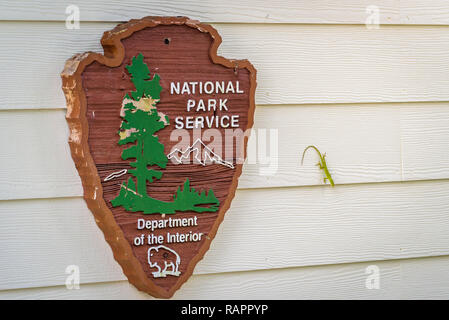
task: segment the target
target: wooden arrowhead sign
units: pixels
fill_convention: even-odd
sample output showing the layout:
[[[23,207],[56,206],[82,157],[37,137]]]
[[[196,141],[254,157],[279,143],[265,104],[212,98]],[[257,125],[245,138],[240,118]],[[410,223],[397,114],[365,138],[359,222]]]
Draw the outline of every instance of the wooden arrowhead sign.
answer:
[[[70,129],[69,143],[72,155],[82,181],[85,199],[124,273],[135,287],[156,297],[169,298],[191,275],[195,266],[207,251],[233,199],[245,156],[248,132],[252,126],[255,105],[256,71],[247,60],[228,60],[216,54],[222,39],[213,27],[182,17],[147,17],[139,20],[132,20],[104,33],[101,41],[105,55],[90,52],[79,54],[68,60],[62,74],[63,88],[67,102],[67,119]]]

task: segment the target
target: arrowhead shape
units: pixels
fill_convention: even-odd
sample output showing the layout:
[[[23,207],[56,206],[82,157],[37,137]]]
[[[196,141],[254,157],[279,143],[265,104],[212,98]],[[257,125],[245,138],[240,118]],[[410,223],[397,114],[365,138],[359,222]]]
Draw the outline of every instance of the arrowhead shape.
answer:
[[[69,142],[73,158],[81,178],[86,202],[129,281],[139,289],[157,297],[170,298],[191,275],[196,264],[201,260],[208,249],[233,199],[242,167],[242,159],[237,142],[233,142],[230,147],[220,140],[230,124],[222,119],[234,115],[232,127],[244,132],[252,127],[255,104],[256,70],[247,60],[228,60],[216,54],[222,39],[213,27],[182,17],[148,17],[119,25],[111,31],[105,32],[101,41],[105,55],[90,52],[79,54],[68,60],[62,74],[63,88],[67,102],[67,119],[70,130]],[[202,117],[194,126],[211,127],[220,135],[220,139],[213,138],[214,145],[227,152],[219,152],[205,142],[211,138],[197,137],[188,117]],[[189,140],[180,148],[180,130]],[[241,135],[244,154],[248,140]],[[207,108],[203,103],[206,99],[210,103]]]

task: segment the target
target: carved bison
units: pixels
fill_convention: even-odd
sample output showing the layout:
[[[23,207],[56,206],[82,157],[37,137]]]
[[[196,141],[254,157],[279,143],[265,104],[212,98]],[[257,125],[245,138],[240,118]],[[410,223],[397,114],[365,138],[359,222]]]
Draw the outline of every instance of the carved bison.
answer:
[[[174,250],[162,245],[154,247],[150,247],[148,250],[148,262],[151,268],[157,268],[158,271],[152,272],[155,278],[162,277],[166,277],[167,275],[178,276],[180,275],[180,271],[178,269],[180,262],[180,256]]]

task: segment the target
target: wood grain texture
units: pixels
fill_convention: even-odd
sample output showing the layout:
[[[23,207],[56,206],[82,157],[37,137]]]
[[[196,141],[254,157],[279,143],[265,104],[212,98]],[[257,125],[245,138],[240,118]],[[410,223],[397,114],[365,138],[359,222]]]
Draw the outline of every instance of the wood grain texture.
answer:
[[[401,126],[403,165],[403,174],[405,179],[438,179],[449,176],[449,109],[447,105],[436,105],[429,109],[423,109],[411,106],[405,108],[401,110]]]
[[[381,24],[407,24],[444,25],[449,24],[449,15],[447,11],[447,2],[443,0],[435,0],[423,2],[416,0],[397,1],[393,0],[382,0],[374,2],[365,0],[341,0],[337,2],[329,0],[299,1],[292,0],[272,1],[267,0],[261,1],[252,0],[243,2],[235,0],[225,2],[217,0],[210,1],[196,0],[187,2],[179,0],[169,2],[158,0],[149,1],[141,0],[132,0],[125,3],[118,0],[107,0],[93,1],[82,0],[76,2],[80,9],[80,21],[123,21],[148,15],[169,16],[182,16],[187,15],[194,19],[210,22],[255,23],[296,23],[319,24],[365,24],[368,14],[365,9],[370,5],[376,5],[380,12],[379,18]],[[65,11],[67,6],[74,3],[66,0],[55,2],[47,0],[40,1],[38,6],[31,0],[0,0],[0,20],[44,20],[65,21],[68,15]]]
[[[260,271],[202,275],[194,275],[190,281],[172,298],[177,299],[327,299],[447,299],[449,288],[449,277],[447,271],[449,267],[449,256],[440,257],[386,261],[297,268],[277,269]],[[138,291],[126,281],[82,284],[79,290],[67,290],[65,286],[41,288],[0,291],[0,299],[153,299]],[[372,265],[379,266],[380,278],[380,289],[367,289],[365,284],[367,279],[366,268]]]
[[[307,153],[303,166],[300,165],[301,153],[308,144],[316,144],[323,152],[327,152],[330,170],[337,184],[397,181],[401,180],[400,132],[399,117],[401,106],[389,104],[375,104],[377,105],[281,106],[265,106],[256,108],[255,119],[255,130],[250,138],[249,161],[245,164],[238,188],[258,188],[315,185],[323,185],[322,174],[315,165],[318,159],[315,153]],[[3,153],[0,157],[4,165],[0,169],[0,200],[82,196],[81,182],[72,162],[67,145],[68,130],[64,116],[65,110],[17,110],[0,112],[0,124],[5,131],[7,139],[0,139],[0,147],[8,152]],[[271,136],[270,129],[276,129],[279,142],[277,149],[278,157],[268,149],[263,152],[262,143],[269,140]],[[258,152],[275,155],[271,161],[266,161]],[[432,105],[422,104],[418,109],[432,108]],[[259,129],[266,129],[266,138]],[[9,141],[16,141],[12,149]]]
[[[238,190],[234,201],[210,250],[196,268],[196,274],[230,272],[379,260],[445,255],[449,254],[449,205],[447,200],[449,195],[449,180],[420,182],[352,185],[321,188],[317,187],[285,188],[254,190]],[[65,268],[74,263],[80,267],[82,283],[123,280],[124,276],[113,257],[110,249],[104,240],[82,198],[73,198],[0,202],[0,216],[3,222],[0,226],[0,266],[0,290],[61,285],[65,283]]]
[[[81,196],[83,192],[80,179],[70,155],[70,149],[67,143],[69,132],[65,117],[65,110],[29,110],[27,111],[6,111],[0,112],[0,127],[4,130],[0,145],[4,151],[0,154],[0,200],[11,199],[44,198],[62,196]]]
[[[343,26],[308,25],[214,24],[224,39],[219,52],[224,56],[238,58],[248,58],[258,70],[258,89],[256,93],[256,104],[340,103],[432,101],[449,101],[449,79],[443,65],[449,62],[449,29],[443,27],[421,26],[385,26],[378,30],[368,30],[362,26],[347,25]],[[25,108],[61,108],[66,104],[60,89],[60,80],[58,76],[63,67],[66,58],[76,52],[101,51],[99,44],[99,35],[114,25],[109,23],[84,23],[80,30],[66,30],[63,22],[0,22],[0,36],[3,40],[0,50],[0,61],[5,61],[2,71],[9,76],[0,79],[0,109]],[[15,52],[15,59],[10,59],[10,52]]]

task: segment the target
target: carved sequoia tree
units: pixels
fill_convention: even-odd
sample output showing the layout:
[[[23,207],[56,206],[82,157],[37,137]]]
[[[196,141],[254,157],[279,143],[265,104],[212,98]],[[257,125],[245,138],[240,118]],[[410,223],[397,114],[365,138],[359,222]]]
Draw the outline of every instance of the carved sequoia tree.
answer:
[[[135,159],[130,165],[133,169],[128,171],[137,180],[137,189],[134,181],[130,176],[126,184],[122,184],[119,195],[111,201],[113,207],[122,206],[128,211],[141,211],[145,214],[159,213],[164,214],[172,214],[177,211],[214,212],[218,210],[219,202],[211,189],[206,195],[204,191],[200,194],[190,187],[190,183],[187,178],[182,190],[179,186],[172,202],[166,202],[152,198],[147,193],[147,183],[151,183],[156,179],[161,179],[163,174],[161,170],[166,168],[168,160],[163,147],[155,133],[167,126],[169,120],[167,116],[162,119],[157,110],[156,105],[160,98],[161,87],[159,82],[160,78],[157,74],[151,79],[148,67],[144,61],[143,54],[132,58],[132,64],[125,67],[131,75],[131,79],[136,89],[130,96],[126,94],[123,100],[122,122],[118,133],[120,137],[118,145],[134,144],[122,151],[122,160]],[[206,204],[210,206],[196,206]]]

